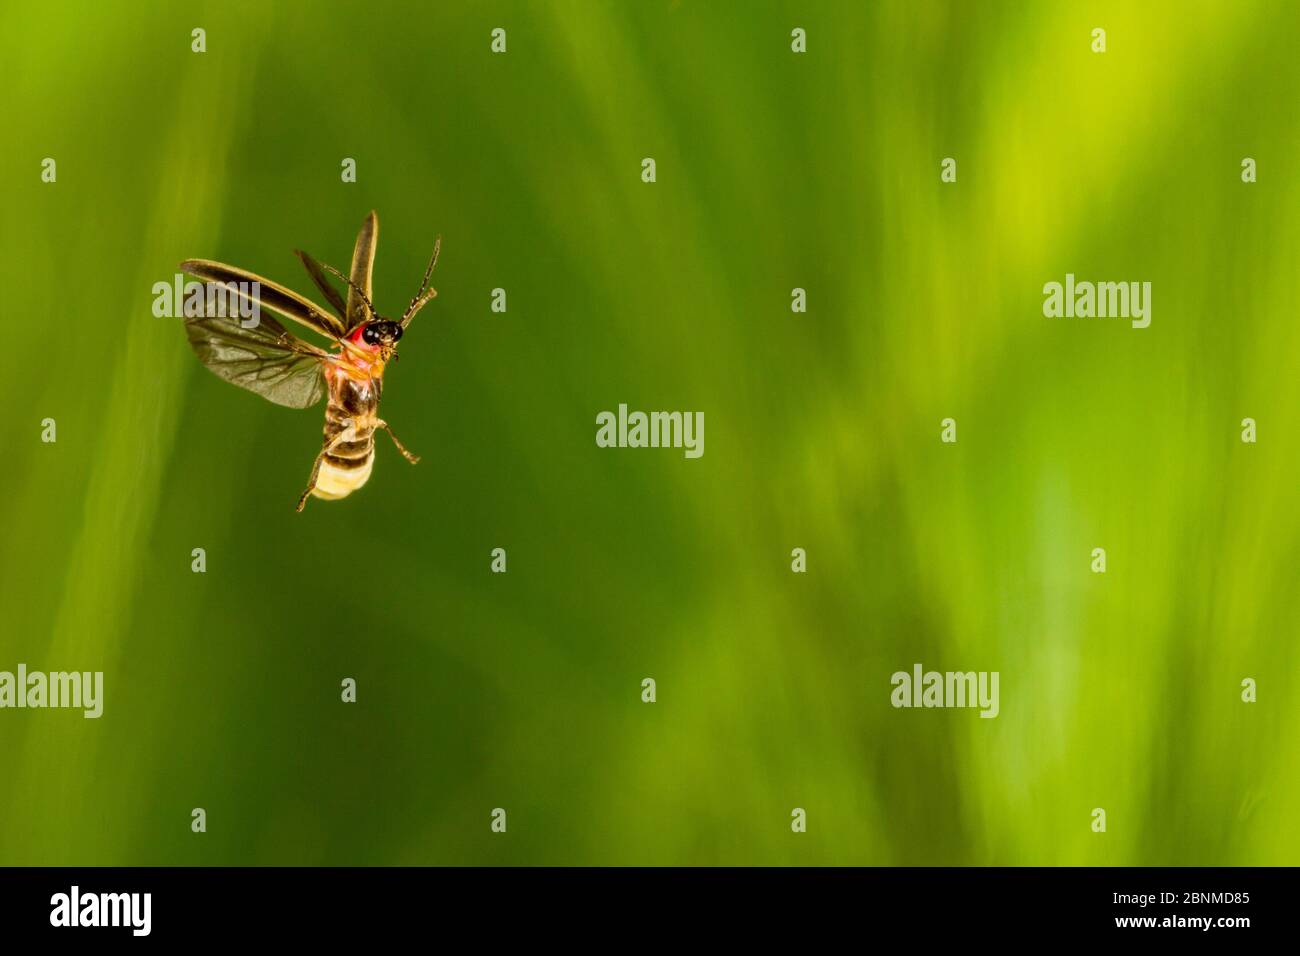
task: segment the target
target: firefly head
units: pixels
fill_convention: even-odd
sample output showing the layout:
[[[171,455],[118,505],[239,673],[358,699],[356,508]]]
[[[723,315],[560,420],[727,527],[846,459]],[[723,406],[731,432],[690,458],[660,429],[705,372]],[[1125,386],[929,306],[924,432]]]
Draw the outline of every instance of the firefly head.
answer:
[[[379,319],[365,324],[361,331],[361,339],[366,345],[383,349],[393,349],[404,332],[399,322],[385,319]]]
[[[353,343],[372,353],[376,353],[380,363],[386,363],[395,356],[397,344],[403,333],[400,323],[377,316],[372,320],[367,322],[353,332],[350,338]]]

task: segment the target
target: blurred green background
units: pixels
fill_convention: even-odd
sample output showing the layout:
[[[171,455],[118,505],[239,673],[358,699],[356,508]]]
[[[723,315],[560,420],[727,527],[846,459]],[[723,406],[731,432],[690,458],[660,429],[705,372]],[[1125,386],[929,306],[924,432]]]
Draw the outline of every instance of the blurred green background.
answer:
[[[3,278],[6,343],[0,669],[104,670],[105,713],[0,710],[0,864],[1279,864],[1300,862],[1300,662],[1297,658],[1300,424],[1295,264],[1300,253],[1300,8],[1294,3],[585,3],[5,4],[0,39],[5,75]],[[321,410],[288,411],[216,379],[190,353],[179,321],[152,316],[152,288],[188,256],[223,259],[310,292],[293,247],[345,267],[358,225],[378,210],[377,306],[400,314],[440,233],[439,297],[413,324],[387,380],[383,414],[423,463],[412,469],[381,436],[371,483],[350,499],[292,510],[320,442]],[[889,676],[919,661],[930,669],[1000,671],[1001,715],[891,708]],[[706,454],[596,448],[594,415],[618,406],[705,412]],[[1153,324],[1043,318],[1043,283],[1083,278],[1153,282]],[[940,419],[957,419],[959,443],[939,443]],[[508,549],[508,574],[488,572],[494,547]],[[808,573],[790,573],[791,548],[808,549]],[[790,313],[793,287],[808,289],[808,314]],[[1089,572],[1092,548],[1107,548],[1108,573]],[[358,680],[358,703],[339,702],[342,678]],[[1242,678],[1258,680],[1259,703],[1240,702]],[[1258,420],[1258,444],[1238,440],[1245,416]],[[489,52],[492,28],[507,29],[508,53]],[[508,810],[508,833],[490,833],[492,808]],[[208,833],[190,832],[191,808],[207,809]],[[958,183],[939,182],[945,156],[958,159]],[[1240,182],[1244,156],[1258,160],[1258,184]],[[791,808],[807,809],[808,833],[791,833]],[[640,702],[642,678],[658,680],[658,703]],[[488,310],[494,287],[508,290],[507,314]],[[791,28],[807,30],[808,53],[790,52]],[[40,182],[42,158],[57,159],[57,184]],[[44,417],[57,419],[58,443],[40,443]],[[340,182],[342,158],[357,159],[358,182]],[[190,572],[194,547],[207,549],[207,574]],[[207,30],[207,53],[190,52],[192,28]],[[1091,832],[1092,808],[1107,810],[1108,833]],[[658,182],[640,182],[645,156],[657,159]],[[1097,26],[1109,32],[1105,55],[1089,50]]]

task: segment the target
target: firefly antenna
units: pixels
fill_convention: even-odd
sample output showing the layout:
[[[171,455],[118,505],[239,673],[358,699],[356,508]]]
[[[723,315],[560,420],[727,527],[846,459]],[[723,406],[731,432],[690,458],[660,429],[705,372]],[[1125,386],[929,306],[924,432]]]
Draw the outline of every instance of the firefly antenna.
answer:
[[[349,287],[361,298],[369,313],[372,319],[378,320],[380,317],[375,310],[369,298],[364,291],[360,288],[348,277],[335,268],[327,264],[322,263],[323,267],[336,276],[346,282]]]
[[[435,241],[435,247],[430,261],[427,267],[419,290],[416,295],[411,301],[412,308],[415,304],[426,291],[431,274],[436,265],[440,250],[441,237],[439,235]],[[410,307],[407,308],[409,313]]]
[[[436,265],[440,253],[441,235],[435,239],[435,245],[432,256],[425,273],[419,290],[416,295],[411,301],[401,320],[402,327],[406,327],[414,316],[428,299],[437,294],[435,290],[430,296],[426,296],[430,276]]]

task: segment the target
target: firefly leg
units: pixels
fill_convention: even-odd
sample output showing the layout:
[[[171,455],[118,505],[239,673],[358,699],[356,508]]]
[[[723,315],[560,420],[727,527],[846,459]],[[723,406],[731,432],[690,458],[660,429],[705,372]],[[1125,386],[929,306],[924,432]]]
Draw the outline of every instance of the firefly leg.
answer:
[[[377,420],[377,425],[382,428],[387,432],[399,451],[410,463],[415,464],[419,463],[420,457],[409,452],[398,439],[391,429],[387,422],[382,420]]]
[[[303,512],[306,501],[316,486],[322,462],[325,456],[329,452],[342,441],[348,429],[352,425],[350,420],[345,425],[344,430],[334,437],[326,439],[321,451],[315,459],[307,487],[298,500],[296,508],[296,512]]]

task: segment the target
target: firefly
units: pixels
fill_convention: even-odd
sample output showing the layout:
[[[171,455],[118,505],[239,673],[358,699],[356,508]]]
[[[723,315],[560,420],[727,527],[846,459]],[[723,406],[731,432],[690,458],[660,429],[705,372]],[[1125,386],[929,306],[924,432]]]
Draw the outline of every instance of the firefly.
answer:
[[[200,360],[216,375],[282,406],[305,409],[326,398],[324,439],[296,508],[300,513],[311,495],[328,501],[345,497],[368,482],[375,458],[375,431],[386,430],[399,452],[414,465],[420,459],[404,447],[378,412],[386,365],[397,358],[397,346],[414,316],[438,293],[428,284],[441,248],[439,236],[419,290],[399,320],[378,315],[372,303],[372,274],[378,228],[377,214],[372,211],[362,224],[355,244],[349,276],[297,249],[295,253],[331,308],[331,312],[285,287],[246,270],[210,260],[190,259],[180,264],[181,271],[205,281],[225,285],[230,293],[315,331],[333,344],[329,351],[291,334],[276,319],[262,314],[252,328],[223,317],[201,316],[186,318],[187,339]],[[346,299],[329,279],[330,274],[345,283]]]

